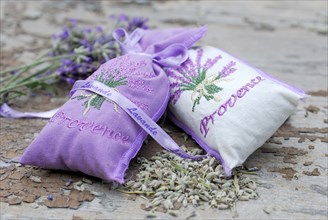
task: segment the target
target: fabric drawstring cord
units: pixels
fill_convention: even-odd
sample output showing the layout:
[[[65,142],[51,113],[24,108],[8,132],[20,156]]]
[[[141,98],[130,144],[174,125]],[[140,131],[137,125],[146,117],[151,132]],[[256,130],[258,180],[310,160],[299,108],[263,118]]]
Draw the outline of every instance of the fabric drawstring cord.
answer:
[[[21,112],[11,108],[7,103],[5,103],[0,106],[0,116],[7,118],[43,118],[47,119],[50,118],[57,112],[59,108],[53,109],[48,111],[40,112]]]

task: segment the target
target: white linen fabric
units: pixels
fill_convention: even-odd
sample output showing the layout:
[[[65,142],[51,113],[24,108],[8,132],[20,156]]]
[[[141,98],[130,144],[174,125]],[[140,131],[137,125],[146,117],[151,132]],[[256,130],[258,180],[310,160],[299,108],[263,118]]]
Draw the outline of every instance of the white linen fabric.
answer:
[[[299,100],[305,96],[304,92],[278,80],[220,50],[213,47],[205,46],[189,50],[189,59],[180,67],[176,69],[165,69],[169,77],[171,97],[169,105],[170,116],[173,121],[186,132],[190,134],[209,154],[220,160],[224,167],[226,174],[230,177],[232,169],[243,164],[250,154],[263,145],[295,110]]]

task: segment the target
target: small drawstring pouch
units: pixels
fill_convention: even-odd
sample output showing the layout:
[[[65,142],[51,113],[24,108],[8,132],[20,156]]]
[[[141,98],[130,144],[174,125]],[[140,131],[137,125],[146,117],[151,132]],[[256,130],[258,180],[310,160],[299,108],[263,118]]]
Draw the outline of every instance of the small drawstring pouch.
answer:
[[[169,151],[187,159],[201,159],[201,155],[192,156],[183,151],[156,123],[166,110],[169,99],[169,79],[162,68],[177,68],[188,59],[188,49],[205,34],[207,28],[202,27],[190,29],[183,28],[173,29],[143,30],[137,29],[130,35],[123,29],[114,30],[113,36],[120,44],[125,55],[115,58],[100,66],[98,70],[87,79],[78,81],[74,85],[70,93],[71,97],[50,119],[48,123],[37,137],[26,150],[21,158],[21,163],[49,169],[78,171],[110,181],[124,182],[124,175],[132,158],[136,156],[148,134],[152,136],[159,144]]]

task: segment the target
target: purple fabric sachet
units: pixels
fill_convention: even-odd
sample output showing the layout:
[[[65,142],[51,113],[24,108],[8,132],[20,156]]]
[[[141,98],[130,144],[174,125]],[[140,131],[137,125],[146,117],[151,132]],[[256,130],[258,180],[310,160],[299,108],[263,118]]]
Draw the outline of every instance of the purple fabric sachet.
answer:
[[[161,117],[167,106],[169,98],[169,81],[162,67],[177,67],[188,58],[188,49],[205,34],[207,28],[201,27],[190,29],[180,28],[176,29],[142,30],[138,29],[129,36],[123,29],[119,29],[114,32],[114,38],[120,43],[125,55],[111,60],[104,64],[92,75],[74,89],[74,93],[71,97],[55,114],[37,137],[26,150],[21,158],[21,163],[49,169],[78,171],[110,181],[124,182],[124,175],[129,165],[130,160],[135,157],[147,135],[158,136],[159,143],[166,144],[168,139],[153,123]],[[173,152],[184,156],[184,152],[176,148]]]

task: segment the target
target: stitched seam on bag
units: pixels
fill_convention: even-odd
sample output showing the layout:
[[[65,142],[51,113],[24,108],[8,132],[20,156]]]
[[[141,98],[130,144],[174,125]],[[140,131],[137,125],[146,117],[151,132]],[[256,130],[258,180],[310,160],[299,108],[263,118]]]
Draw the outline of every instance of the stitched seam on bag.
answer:
[[[302,90],[289,84],[282,81],[273,77],[266,73],[258,69],[255,69],[259,74],[265,78],[274,82],[281,86],[282,86],[291,91],[297,94],[303,98],[307,96],[307,94]],[[245,65],[247,65],[246,62]]]

